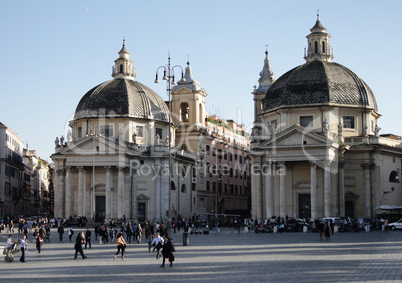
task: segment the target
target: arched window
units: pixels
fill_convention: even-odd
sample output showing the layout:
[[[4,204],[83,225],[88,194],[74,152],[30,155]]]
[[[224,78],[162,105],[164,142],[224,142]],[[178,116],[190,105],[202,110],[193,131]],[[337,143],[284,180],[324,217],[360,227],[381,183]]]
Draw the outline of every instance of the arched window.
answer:
[[[389,178],[389,182],[398,183],[400,182],[400,178],[398,172],[394,171],[393,170],[390,174]]]
[[[181,102],[180,109],[180,113],[181,121],[184,122],[188,122],[189,120],[189,107],[188,103],[184,102],[182,104]]]
[[[173,181],[171,181],[171,190],[176,190],[176,189],[175,185]]]
[[[184,193],[186,193],[186,187],[184,183],[181,188],[181,192]]]
[[[324,53],[325,55],[326,51],[325,42],[324,40],[322,43],[322,53]]]
[[[123,65],[121,64],[119,68],[121,70],[118,72],[123,73]]]
[[[319,42],[315,41],[315,53],[318,53],[318,43]]]

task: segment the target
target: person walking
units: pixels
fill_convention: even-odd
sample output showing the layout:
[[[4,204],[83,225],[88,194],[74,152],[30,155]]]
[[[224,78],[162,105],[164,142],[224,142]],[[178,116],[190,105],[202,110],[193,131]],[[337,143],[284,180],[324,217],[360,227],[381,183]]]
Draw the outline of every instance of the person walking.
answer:
[[[150,229],[149,228],[145,231],[147,232],[145,233],[148,240],[148,244],[149,254],[151,251],[151,244],[153,240],[152,235],[152,233]]]
[[[141,243],[142,238],[142,234],[143,228],[142,230],[141,224],[138,224],[137,229],[137,234],[136,232],[137,236],[136,234],[137,237],[137,241],[140,245]]]
[[[160,250],[162,248],[164,241],[165,240],[161,237],[159,231],[158,233],[157,231],[156,236],[151,243],[151,246],[154,246],[153,251],[154,252],[156,248],[157,252],[156,259],[159,259],[161,257]]]
[[[318,223],[318,227],[317,228],[320,236],[320,240],[322,240],[322,238],[324,231],[324,224],[323,224],[321,219]]]
[[[163,258],[161,267],[164,268],[165,266],[165,261],[167,257],[171,265],[168,267],[173,267],[173,265],[174,257],[173,252],[175,252],[174,243],[173,245],[172,239],[171,241],[167,235],[164,240],[164,242],[162,252]]]
[[[120,252],[121,249],[122,259],[123,261],[124,259],[124,255],[125,249],[127,245],[124,239],[123,233],[121,232],[119,232],[116,238],[117,238],[117,251],[115,255],[114,256],[114,260],[115,260],[117,256]]]
[[[326,238],[326,240],[330,240],[331,230],[330,224],[327,221],[324,226],[324,234]]]
[[[60,243],[63,239],[64,229],[62,225],[61,224],[58,228],[58,231]]]
[[[88,227],[85,235],[85,249],[87,249],[87,244],[89,244],[89,249],[91,249],[91,232]]]
[[[75,242],[75,247],[74,245],[75,251],[74,261],[75,260],[76,260],[79,252],[83,259],[85,259],[88,257],[84,254],[82,246],[85,242],[84,232],[80,232],[77,236]]]
[[[20,259],[21,262],[25,262],[25,254],[27,247],[27,243],[30,242],[26,239],[26,235],[23,235],[21,240],[20,241],[20,248],[22,253]]]
[[[95,241],[99,240],[98,239],[99,231],[99,226],[96,224],[94,228],[95,236]]]
[[[7,256],[11,256],[13,247],[14,247],[14,244],[18,241],[13,239],[12,240],[12,236],[10,233],[9,235],[6,242],[6,254]]]
[[[40,229],[37,228],[39,227],[36,227],[33,235],[36,243],[36,248],[38,251],[39,254],[41,251],[41,247],[43,244],[43,238],[41,238],[41,233]]]
[[[70,243],[72,238],[72,237],[74,233],[74,231],[70,225],[68,228],[68,234]]]
[[[14,233],[14,224],[12,220],[9,222],[9,233]]]
[[[126,232],[127,238],[128,243],[131,244],[131,240],[133,235],[133,233],[132,227],[129,221],[128,224],[127,224],[125,232]]]

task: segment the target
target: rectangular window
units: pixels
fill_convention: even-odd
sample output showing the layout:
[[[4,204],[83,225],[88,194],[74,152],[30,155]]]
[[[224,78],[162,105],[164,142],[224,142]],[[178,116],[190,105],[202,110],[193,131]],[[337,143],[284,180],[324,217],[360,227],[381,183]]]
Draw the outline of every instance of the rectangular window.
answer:
[[[243,158],[240,154],[239,158],[240,164],[242,164]]]
[[[143,137],[143,126],[136,126],[136,136],[139,137]]]
[[[101,125],[100,128],[100,134],[105,136],[108,137],[113,137],[113,126],[111,125]]]
[[[210,154],[210,146],[208,145],[206,145],[206,155],[209,156]]]
[[[162,139],[163,135],[163,130],[160,128],[156,128],[155,136],[159,135],[159,138]]]
[[[313,128],[313,116],[300,116],[299,121],[300,119],[300,124],[302,127],[309,128]]]
[[[82,127],[78,127],[78,134],[77,132],[78,138],[82,138]]]
[[[210,181],[207,181],[206,186],[206,190],[209,191],[210,191]]]
[[[355,129],[355,117],[353,116],[343,116],[343,128],[348,129]]]

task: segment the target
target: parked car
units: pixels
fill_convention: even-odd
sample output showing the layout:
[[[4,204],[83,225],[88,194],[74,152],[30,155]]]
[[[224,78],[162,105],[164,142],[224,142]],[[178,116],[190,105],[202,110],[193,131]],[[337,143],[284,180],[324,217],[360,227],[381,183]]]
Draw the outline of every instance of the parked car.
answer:
[[[290,232],[290,231],[295,232],[299,232],[303,231],[303,227],[306,226],[310,229],[312,228],[308,226],[310,225],[309,224],[305,222],[301,219],[288,219],[285,224],[285,231]]]
[[[86,225],[87,221],[85,217],[74,217],[69,219],[68,219],[64,221],[64,226],[73,226],[84,227]]]
[[[402,219],[399,220],[399,221],[391,223],[388,224],[388,228],[394,230],[398,229],[402,229]]]

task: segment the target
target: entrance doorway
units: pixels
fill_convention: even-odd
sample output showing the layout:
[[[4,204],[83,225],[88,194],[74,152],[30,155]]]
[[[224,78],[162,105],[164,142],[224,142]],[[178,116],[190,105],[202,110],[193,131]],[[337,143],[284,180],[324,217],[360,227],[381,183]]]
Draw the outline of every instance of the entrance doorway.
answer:
[[[299,218],[310,218],[311,216],[311,198],[310,194],[300,194],[298,195],[299,209]]]
[[[141,222],[142,222],[146,220],[146,204],[144,203],[138,203],[138,221]]]
[[[354,212],[354,201],[345,201],[345,216],[349,216],[349,217],[353,218],[355,217]]]
[[[105,196],[96,196],[95,216],[95,221],[98,222],[102,222],[105,218]]]

